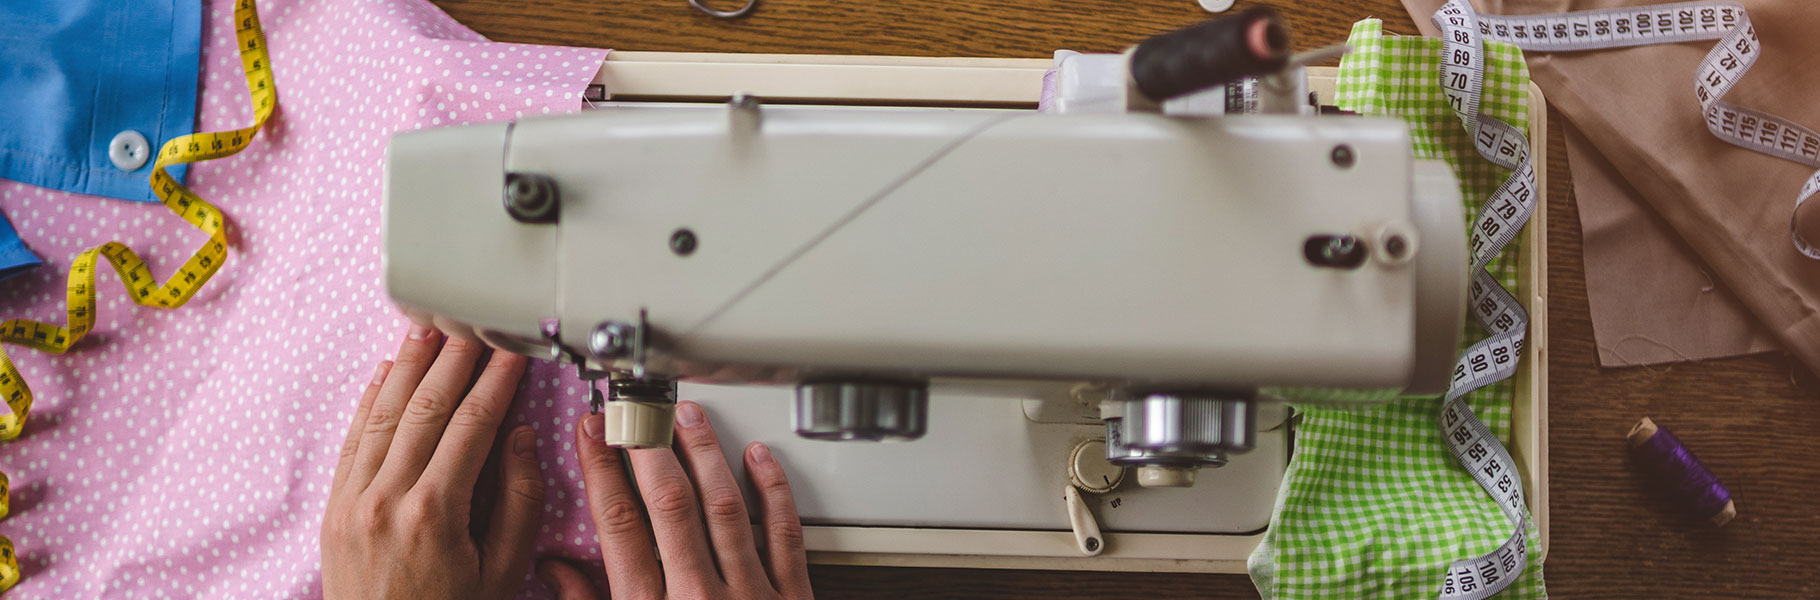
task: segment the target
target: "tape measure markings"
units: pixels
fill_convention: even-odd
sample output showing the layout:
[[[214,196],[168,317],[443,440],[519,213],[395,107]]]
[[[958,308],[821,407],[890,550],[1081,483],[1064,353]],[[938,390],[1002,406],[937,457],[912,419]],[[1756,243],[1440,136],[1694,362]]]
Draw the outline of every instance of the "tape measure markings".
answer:
[[[21,579],[21,573],[15,553],[13,543],[4,536],[0,536],[0,593],[14,586]]]
[[[162,286],[139,255],[122,243],[112,241],[80,253],[72,263],[66,283],[67,326],[19,318],[0,322],[0,343],[19,345],[50,353],[64,353],[92,330],[95,318],[95,269],[102,257],[113,267],[135,304],[171,309],[183,306],[220,268],[227,256],[226,231],[221,211],[168,174],[165,166],[223,158],[238,153],[249,145],[273,112],[277,101],[269,53],[253,0],[238,0],[234,13],[237,45],[255,116],[252,126],[230,131],[193,133],[170,140],[160,150],[149,180],[152,189],[166,207],[210,237]],[[18,438],[32,407],[33,392],[0,346],[0,392],[11,412],[0,416],[0,443]],[[0,593],[12,587],[21,577],[11,541],[0,535]],[[6,515],[8,504],[5,475],[0,472],[0,519]]]
[[[1440,83],[1450,105],[1473,140],[1475,150],[1488,161],[1512,172],[1480,206],[1472,221],[1469,245],[1471,279],[1468,292],[1468,310],[1489,336],[1471,345],[1458,359],[1439,417],[1439,425],[1451,452],[1484,491],[1493,497],[1510,523],[1512,532],[1501,545],[1487,554],[1451,562],[1437,594],[1444,599],[1477,600],[1497,594],[1515,581],[1527,564],[1527,507],[1514,459],[1465,402],[1465,395],[1515,374],[1530,321],[1526,310],[1485,267],[1517,236],[1533,214],[1537,197],[1529,141],[1523,131],[1481,111],[1485,58],[1472,11],[1462,0],[1452,0],[1433,16],[1442,33]]]
[[[1723,102],[1723,98],[1755,62],[1762,48],[1743,7],[1734,1],[1693,2],[1514,17],[1477,15],[1465,0],[1451,0],[1432,18],[1442,31],[1441,85],[1484,158],[1514,171],[1475,217],[1470,248],[1474,274],[1469,297],[1471,313],[1492,336],[1470,347],[1456,366],[1454,384],[1444,405],[1440,423],[1453,453],[1513,522],[1513,535],[1490,555],[1453,562],[1440,592],[1443,598],[1483,599],[1505,588],[1523,566],[1524,518],[1521,484],[1511,476],[1515,463],[1459,398],[1466,393],[1511,375],[1527,329],[1527,313],[1482,267],[1505,246],[1533,211],[1533,167],[1527,156],[1528,142],[1516,128],[1480,114],[1483,68],[1481,44],[1486,37],[1533,51],[1578,51],[1713,39],[1721,40],[1702,60],[1693,83],[1710,132],[1734,145],[1820,168],[1820,134],[1781,117]],[[1800,207],[1820,190],[1820,171],[1803,184],[1789,228],[1796,248],[1809,258],[1820,258],[1820,251],[1803,239],[1797,226]]]
[[[1481,16],[1476,25],[1481,36],[1517,45],[1523,49],[1544,52],[1593,50],[1719,39],[1700,62],[1694,77],[1694,91],[1709,131],[1718,138],[1743,148],[1820,169],[1820,133],[1780,116],[1732,104],[1722,99],[1756,63],[1762,47],[1743,5],[1729,0],[1718,0],[1582,11],[1552,15],[1518,16]],[[1820,170],[1808,177],[1795,201],[1795,215],[1820,189]],[[1820,260],[1820,251],[1801,236],[1795,219],[1791,217],[1791,240],[1803,255]]]

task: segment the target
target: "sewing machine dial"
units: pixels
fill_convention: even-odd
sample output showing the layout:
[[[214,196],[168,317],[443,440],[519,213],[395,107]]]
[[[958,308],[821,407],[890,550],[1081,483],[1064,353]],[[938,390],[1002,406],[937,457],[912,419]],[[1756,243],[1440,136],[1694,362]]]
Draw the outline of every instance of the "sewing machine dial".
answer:
[[[1082,490],[1093,493],[1103,493],[1110,492],[1121,484],[1125,476],[1125,467],[1111,463],[1106,457],[1106,443],[1104,439],[1095,438],[1081,441],[1071,450],[1068,471],[1071,483]]]
[[[1106,457],[1111,463],[1138,468],[1138,483],[1145,487],[1188,487],[1194,485],[1197,469],[1223,467],[1229,462],[1228,453],[1244,453],[1253,447],[1257,420],[1255,402],[1249,398],[1208,394],[1178,394],[1150,393],[1123,400],[1119,417],[1106,419]]]

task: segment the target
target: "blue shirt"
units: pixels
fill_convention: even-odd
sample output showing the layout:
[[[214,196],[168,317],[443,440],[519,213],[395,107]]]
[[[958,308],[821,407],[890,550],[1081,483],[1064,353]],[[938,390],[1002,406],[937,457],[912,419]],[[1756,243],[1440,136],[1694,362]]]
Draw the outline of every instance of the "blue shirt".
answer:
[[[4,217],[0,217],[0,281],[9,278],[29,270],[39,265],[43,262],[26,247],[11,225]]]
[[[0,157],[0,177],[53,189],[144,202],[155,201],[148,184],[153,156],[164,141],[193,132],[198,91],[201,0],[0,0]],[[10,226],[0,226],[0,276],[19,270],[8,260],[30,256]],[[181,181],[186,169],[175,165],[167,169]],[[117,162],[113,154],[124,154],[124,162]]]

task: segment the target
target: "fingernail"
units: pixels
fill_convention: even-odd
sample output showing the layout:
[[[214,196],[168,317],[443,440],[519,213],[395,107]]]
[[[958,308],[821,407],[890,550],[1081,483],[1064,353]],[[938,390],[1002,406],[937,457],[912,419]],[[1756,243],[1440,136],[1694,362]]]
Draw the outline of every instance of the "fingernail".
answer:
[[[754,462],[760,464],[769,464],[775,461],[768,447],[762,443],[755,442],[750,447],[749,452]]]
[[[584,417],[582,424],[584,434],[590,439],[597,441],[603,440],[604,419],[603,415],[597,414],[591,414]]]
[[[692,428],[701,425],[704,420],[704,416],[699,406],[692,402],[683,402],[678,404],[676,419],[677,424],[685,428]]]
[[[428,337],[432,330],[429,326],[424,325],[413,322],[409,331],[408,338],[414,340],[422,340]]]
[[[378,386],[383,383],[393,364],[392,361],[387,360],[380,363],[377,367],[370,385],[374,386]]]
[[[529,428],[522,428],[514,433],[513,446],[514,451],[519,457],[527,459],[535,459],[536,455],[535,448],[535,435]]]

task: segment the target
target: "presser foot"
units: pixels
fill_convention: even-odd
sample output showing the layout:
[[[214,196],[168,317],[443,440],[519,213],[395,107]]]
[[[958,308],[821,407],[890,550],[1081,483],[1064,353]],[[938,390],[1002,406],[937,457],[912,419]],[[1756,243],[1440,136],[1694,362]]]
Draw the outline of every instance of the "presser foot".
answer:
[[[667,448],[672,444],[676,398],[676,383],[670,379],[651,376],[635,377],[628,373],[587,368],[585,361],[577,361],[578,378],[588,382],[589,412],[603,416],[603,442],[610,447],[629,448]],[[600,382],[607,380],[606,391],[601,390]]]
[[[648,376],[643,378],[616,375],[608,379],[608,389],[600,408],[604,424],[603,440],[608,446],[626,448],[668,448],[672,444],[676,398],[676,383],[672,380]]]

